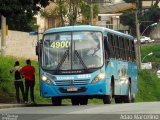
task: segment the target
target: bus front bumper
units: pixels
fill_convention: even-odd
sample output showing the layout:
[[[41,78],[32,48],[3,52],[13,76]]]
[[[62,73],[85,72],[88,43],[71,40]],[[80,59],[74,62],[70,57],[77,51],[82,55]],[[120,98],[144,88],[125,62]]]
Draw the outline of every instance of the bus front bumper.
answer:
[[[102,82],[100,82],[96,84],[80,85],[66,86],[62,86],[48,85],[44,83],[41,83],[41,96],[44,97],[69,97],[67,98],[74,96],[100,96],[109,94],[109,89],[106,83]]]

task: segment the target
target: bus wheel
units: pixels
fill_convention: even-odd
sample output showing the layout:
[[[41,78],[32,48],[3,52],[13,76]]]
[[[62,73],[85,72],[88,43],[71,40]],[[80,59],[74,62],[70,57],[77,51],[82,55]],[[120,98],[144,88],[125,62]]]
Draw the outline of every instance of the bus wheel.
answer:
[[[131,95],[131,102],[134,103],[135,101],[135,95]]]
[[[86,97],[82,97],[80,100],[80,105],[87,105],[88,103],[88,98]]]
[[[131,103],[132,101],[131,88],[130,84],[128,87],[128,95],[124,96],[124,103]]]
[[[106,104],[111,104],[111,100],[112,100],[110,96],[111,95],[106,95],[104,96],[103,97],[103,103]]]
[[[62,100],[61,98],[56,97],[52,97],[52,104],[55,106],[61,106]]]
[[[107,95],[103,96],[103,103],[106,104],[111,104],[112,100],[113,92],[113,88],[111,84],[110,91],[110,95]]]
[[[78,98],[71,98],[72,105],[79,105],[79,101]]]
[[[118,103],[122,103],[123,101],[122,96],[115,96],[115,99],[114,97],[115,101],[116,105]]]

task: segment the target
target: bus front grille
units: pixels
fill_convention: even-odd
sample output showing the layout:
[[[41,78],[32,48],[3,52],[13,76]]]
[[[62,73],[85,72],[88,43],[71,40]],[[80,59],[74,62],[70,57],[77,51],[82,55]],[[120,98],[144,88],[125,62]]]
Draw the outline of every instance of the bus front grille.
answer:
[[[84,85],[89,83],[89,79],[85,80],[55,80],[55,84],[59,86],[66,86],[69,85],[67,86],[72,85]]]

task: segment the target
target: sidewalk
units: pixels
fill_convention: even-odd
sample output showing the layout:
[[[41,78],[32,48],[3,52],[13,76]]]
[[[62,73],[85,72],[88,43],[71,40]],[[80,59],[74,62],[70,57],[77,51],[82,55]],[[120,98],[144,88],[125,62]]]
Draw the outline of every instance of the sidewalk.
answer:
[[[5,104],[1,103],[0,104],[0,109],[8,108],[19,107],[25,107],[30,105],[27,104],[7,104],[3,103]]]

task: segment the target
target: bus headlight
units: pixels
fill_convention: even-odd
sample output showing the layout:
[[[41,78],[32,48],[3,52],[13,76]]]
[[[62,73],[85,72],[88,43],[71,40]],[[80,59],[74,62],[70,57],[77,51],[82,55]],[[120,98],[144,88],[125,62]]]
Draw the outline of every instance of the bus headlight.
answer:
[[[43,81],[48,84],[50,85],[54,83],[51,82],[51,80],[49,80],[47,76],[43,75],[41,77],[42,81]]]
[[[93,79],[91,83],[95,83],[94,84],[100,81],[105,78],[105,73],[102,72],[100,73]]]

